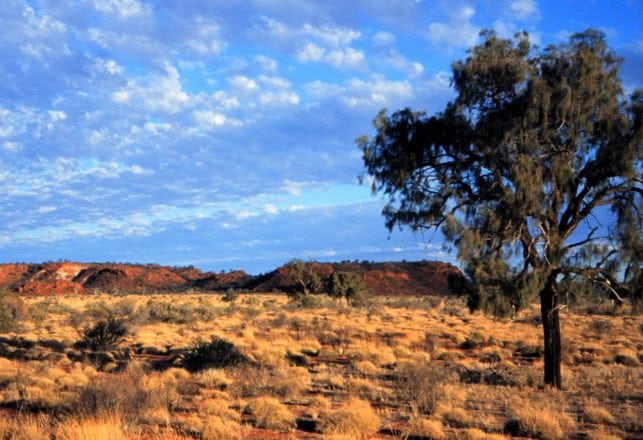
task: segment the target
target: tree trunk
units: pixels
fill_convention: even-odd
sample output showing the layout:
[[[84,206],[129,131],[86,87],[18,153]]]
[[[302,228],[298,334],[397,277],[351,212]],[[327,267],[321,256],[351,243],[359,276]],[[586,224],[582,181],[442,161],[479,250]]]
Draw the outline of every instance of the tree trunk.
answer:
[[[544,334],[544,383],[560,389],[562,387],[561,374],[561,344],[559,316],[557,286],[555,281],[548,281],[546,285],[540,293],[541,301],[541,310]]]

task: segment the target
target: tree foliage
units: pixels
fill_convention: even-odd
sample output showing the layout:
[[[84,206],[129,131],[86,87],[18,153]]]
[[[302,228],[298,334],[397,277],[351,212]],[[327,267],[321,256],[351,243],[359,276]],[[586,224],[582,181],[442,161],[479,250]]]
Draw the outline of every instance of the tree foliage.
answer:
[[[603,33],[591,29],[571,36],[567,43],[539,50],[531,45],[525,32],[511,40],[498,38],[493,32],[483,32],[484,42],[470,50],[466,59],[452,64],[456,97],[443,111],[429,117],[425,113],[404,109],[389,116],[382,110],[374,121],[376,135],[358,139],[368,175],[373,177],[373,190],[388,195],[389,201],[383,211],[388,228],[408,226],[414,230],[439,229],[456,250],[467,275],[476,286],[469,305],[501,315],[511,314],[540,296],[545,332],[545,382],[560,386],[558,300],[561,283],[581,277],[620,299],[627,295],[635,306],[641,297],[641,198],[643,94],[636,90],[626,100],[617,72],[622,61],[607,47]]]
[[[314,269],[314,263],[306,263],[305,261],[298,259],[294,259],[285,264],[285,268],[287,272],[292,279],[293,283],[289,292],[290,296],[296,299],[311,293],[318,293],[323,286],[321,279]]]
[[[330,278],[328,291],[329,295],[338,298],[345,298],[348,302],[353,303],[362,299],[366,296],[367,287],[361,275],[358,273],[351,271],[335,271]]]

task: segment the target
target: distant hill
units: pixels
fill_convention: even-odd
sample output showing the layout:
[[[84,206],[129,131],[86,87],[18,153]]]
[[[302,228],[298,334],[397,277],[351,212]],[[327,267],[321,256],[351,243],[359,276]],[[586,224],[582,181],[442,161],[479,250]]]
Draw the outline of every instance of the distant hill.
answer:
[[[95,263],[91,264],[67,262],[37,264],[0,264],[0,291],[13,291],[25,296],[40,296],[97,293],[141,293],[203,291],[223,291],[231,288],[256,292],[286,292],[292,289],[295,283],[287,267],[283,266],[263,275],[253,276],[239,270],[226,273],[203,272],[193,267],[174,267],[112,263]],[[360,262],[323,263],[315,262],[306,263],[307,269],[315,273],[324,284],[335,271],[352,271],[361,275],[372,294],[389,296],[412,295],[446,295],[450,293],[450,286],[457,285],[463,278],[461,271],[451,264],[431,261],[416,262],[386,262],[382,263]]]

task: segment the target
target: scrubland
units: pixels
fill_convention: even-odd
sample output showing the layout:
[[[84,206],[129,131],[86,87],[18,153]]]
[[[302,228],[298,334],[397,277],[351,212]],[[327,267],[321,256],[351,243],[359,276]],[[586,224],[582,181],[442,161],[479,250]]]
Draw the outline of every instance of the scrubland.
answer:
[[[541,326],[536,305],[512,320],[494,320],[480,313],[470,314],[459,299],[427,297],[375,298],[355,308],[321,295],[302,304],[281,295],[246,294],[225,300],[218,294],[187,294],[183,295],[98,295],[13,299],[12,312],[16,323],[0,332],[0,439],[239,439],[243,438],[416,439],[586,438],[591,439],[643,438],[641,403],[643,399],[641,359],[643,320],[624,311],[610,315],[563,311],[563,391],[542,387]],[[80,343],[88,328],[113,317],[128,331],[109,345],[89,347]],[[219,341],[215,359],[206,355],[214,340]]]

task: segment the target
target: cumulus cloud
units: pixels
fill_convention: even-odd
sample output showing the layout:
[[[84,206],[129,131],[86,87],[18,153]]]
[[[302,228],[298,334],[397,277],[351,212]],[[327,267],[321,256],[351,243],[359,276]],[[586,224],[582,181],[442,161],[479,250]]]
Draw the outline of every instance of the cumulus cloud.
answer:
[[[480,29],[471,22],[475,14],[475,8],[466,5],[454,9],[450,14],[447,21],[438,21],[430,23],[427,28],[426,33],[427,38],[436,49],[444,48],[450,50],[470,47],[476,43]]]
[[[540,14],[537,4],[534,0],[514,0],[509,3],[509,10],[511,14],[515,19],[519,20],[523,20],[533,18],[538,18]]]

